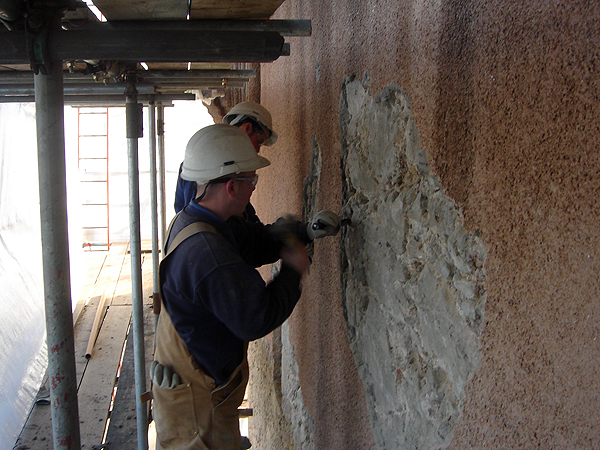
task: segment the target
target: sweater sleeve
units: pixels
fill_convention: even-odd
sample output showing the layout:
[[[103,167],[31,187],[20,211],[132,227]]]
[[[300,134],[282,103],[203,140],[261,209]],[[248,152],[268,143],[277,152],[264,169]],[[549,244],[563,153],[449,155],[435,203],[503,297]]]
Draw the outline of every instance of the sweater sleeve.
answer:
[[[280,256],[280,252],[283,246],[282,241],[276,238],[270,231],[270,227],[266,226],[259,222],[257,223],[250,222],[239,216],[229,218],[228,223],[231,229],[241,256],[246,262],[254,267],[259,267],[265,264],[273,263],[279,260]]]
[[[289,317],[300,297],[300,285],[301,275],[293,269],[282,264],[281,270],[270,283],[265,284],[259,273],[245,263],[221,266],[216,269],[208,276],[204,278],[197,288],[196,298],[209,310],[235,335],[246,342],[263,337],[278,327]]]

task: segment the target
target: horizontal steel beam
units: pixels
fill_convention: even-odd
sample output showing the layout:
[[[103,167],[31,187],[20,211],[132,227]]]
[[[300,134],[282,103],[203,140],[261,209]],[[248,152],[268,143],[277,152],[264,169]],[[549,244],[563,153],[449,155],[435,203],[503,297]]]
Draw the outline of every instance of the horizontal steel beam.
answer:
[[[201,70],[180,71],[160,70],[152,70],[140,71],[138,74],[141,78],[146,79],[166,80],[173,79],[188,79],[192,80],[199,79],[220,79],[224,78],[229,79],[237,78],[248,79],[256,76],[256,71],[254,70]]]
[[[195,89],[207,86],[235,84],[243,84],[249,82],[249,78],[226,77],[188,78],[164,77],[156,78],[152,76],[148,77],[139,77],[137,82],[145,91],[141,93],[152,94],[151,90],[149,86],[153,86],[158,89],[160,87],[171,87],[178,86],[182,89]],[[106,84],[100,81],[94,82],[88,75],[87,77],[64,80],[64,85],[71,89],[90,89],[97,90],[101,93],[122,93],[126,86],[124,82],[112,80],[107,80]],[[16,79],[5,79],[0,77],[0,95],[19,95],[19,91],[28,89],[33,84],[33,80],[29,83],[27,78],[23,77]],[[15,92],[7,93],[11,88]]]
[[[171,93],[184,93],[191,90],[230,88],[243,88],[250,78],[205,76],[208,71],[194,71],[197,76],[186,78],[187,72],[182,71],[159,75],[155,79],[156,71],[147,71],[140,74],[136,87],[140,94]],[[111,79],[106,82],[94,82],[88,75],[64,74],[68,77],[63,81],[65,95],[73,95],[92,94],[102,96],[114,94],[123,94],[126,87],[125,83]],[[22,96],[33,95],[33,72],[9,72],[0,74],[0,96]],[[237,76],[255,71],[238,71]],[[215,72],[222,74],[228,72],[224,70]]]
[[[90,83],[88,84],[78,83],[76,84],[64,85],[64,91],[65,95],[92,94],[100,95],[119,94],[124,94],[127,85],[123,83],[118,84],[114,83],[109,85],[105,85],[101,83]],[[8,96],[31,95],[35,92],[33,84],[0,84],[0,96]],[[155,94],[155,86],[151,83],[136,83],[136,89],[141,94]]]
[[[289,54],[289,45],[284,45],[283,37],[275,32],[204,31],[180,29],[176,30],[166,29],[153,30],[149,28],[139,29],[138,27],[128,28],[110,25],[106,22],[100,22],[93,27],[68,30],[53,30],[48,37],[48,59],[61,61],[76,60],[105,60],[157,62],[268,62],[276,60],[279,56]],[[2,30],[0,34],[0,64],[25,64],[29,62],[25,31],[18,30],[10,31]]]
[[[144,79],[144,83],[152,83],[157,86],[168,87],[179,86],[184,87],[200,87],[204,85],[226,84],[229,83],[244,84],[248,82],[249,78],[209,78],[187,79],[165,79],[157,80],[153,78],[148,79]]]
[[[139,77],[145,81],[148,80],[168,81],[175,80],[179,81],[184,80],[196,81],[201,80],[240,79],[247,80],[256,76],[256,71],[244,69],[242,70],[191,70],[187,71],[183,70],[175,70],[177,71],[152,69],[147,71],[141,70],[138,73]],[[0,71],[0,83],[14,83],[33,82],[34,75],[32,71]],[[89,82],[93,79],[91,74],[63,72],[63,79],[65,84],[79,82]]]
[[[209,90],[221,89],[238,88],[243,88],[245,84],[239,83],[232,83],[224,85],[216,83],[211,84],[204,84],[201,86],[192,87],[194,86],[187,86],[183,88],[179,86],[173,86],[175,87],[167,86],[162,86],[157,89],[156,93],[178,93],[194,91]]]
[[[65,96],[65,105],[76,107],[100,107],[104,106],[109,107],[118,107],[125,106],[126,100],[124,96],[116,96],[103,96],[99,97],[91,96]],[[137,100],[146,107],[151,102],[164,104],[162,106],[170,106],[173,101],[196,101],[196,97],[195,94],[157,94],[153,95],[138,95]]]
[[[64,95],[64,101],[65,105],[74,106],[124,106],[126,101],[125,95],[104,95],[100,96],[90,95]],[[170,103],[173,101],[196,101],[195,94],[156,94],[152,95],[139,95],[137,101],[146,105],[151,101],[158,103]],[[33,95],[27,95],[23,96],[0,96],[0,103],[33,103],[35,99]]]
[[[153,78],[145,79],[144,77],[144,82],[154,83],[157,88],[162,87],[167,87],[180,86],[187,89],[203,87],[204,86],[219,84],[244,84],[248,82],[249,78],[212,78],[190,79],[157,79]]]
[[[304,37],[311,36],[312,32],[311,20],[192,20],[184,21],[172,20],[150,21],[134,21],[128,20],[120,21],[112,20],[108,22],[90,22],[82,26],[80,29],[88,29],[107,28],[117,30],[123,29],[134,30],[156,31],[173,30],[225,32],[274,32],[284,36]]]

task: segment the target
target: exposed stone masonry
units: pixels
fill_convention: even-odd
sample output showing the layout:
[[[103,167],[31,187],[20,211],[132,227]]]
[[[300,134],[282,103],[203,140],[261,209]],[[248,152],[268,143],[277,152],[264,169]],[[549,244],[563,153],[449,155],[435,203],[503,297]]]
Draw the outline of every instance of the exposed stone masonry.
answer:
[[[462,214],[430,171],[425,152],[419,146],[417,132],[407,97],[397,86],[389,86],[373,99],[360,81],[348,80],[344,86],[340,103],[344,213],[353,223],[343,229],[341,239],[342,290],[344,309],[351,346],[367,395],[372,426],[381,449],[434,449],[449,445],[455,424],[461,413],[465,386],[480,364],[478,341],[483,319],[485,299],[485,249],[480,238],[464,230]]]

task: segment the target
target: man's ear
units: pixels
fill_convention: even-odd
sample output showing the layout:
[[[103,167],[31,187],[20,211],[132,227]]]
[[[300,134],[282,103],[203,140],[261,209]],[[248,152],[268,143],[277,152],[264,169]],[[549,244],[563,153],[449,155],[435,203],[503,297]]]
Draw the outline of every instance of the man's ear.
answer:
[[[234,198],[238,190],[237,187],[236,181],[232,179],[231,179],[225,183],[225,189],[227,194],[230,198]]]
[[[252,124],[248,122],[245,123],[239,126],[239,128],[249,135],[251,133],[252,129]]]

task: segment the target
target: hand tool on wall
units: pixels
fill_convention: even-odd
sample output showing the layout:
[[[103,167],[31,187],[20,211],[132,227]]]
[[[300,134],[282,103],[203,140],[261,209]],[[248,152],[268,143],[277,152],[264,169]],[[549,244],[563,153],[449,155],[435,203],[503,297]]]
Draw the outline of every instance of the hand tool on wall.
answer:
[[[307,226],[307,233],[312,240],[328,236],[336,235],[339,231],[341,225],[341,221],[340,217],[331,211],[323,210],[318,212]]]
[[[309,236],[312,235],[314,239],[337,234],[342,226],[346,226],[351,224],[351,220],[347,218],[342,219],[330,211],[324,211],[317,213],[309,225],[310,227]]]

